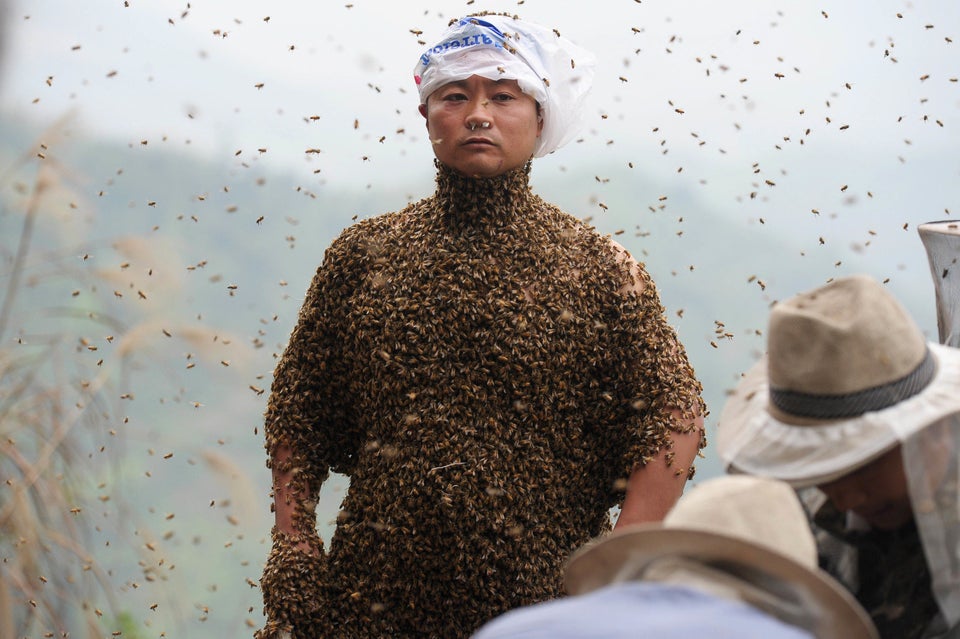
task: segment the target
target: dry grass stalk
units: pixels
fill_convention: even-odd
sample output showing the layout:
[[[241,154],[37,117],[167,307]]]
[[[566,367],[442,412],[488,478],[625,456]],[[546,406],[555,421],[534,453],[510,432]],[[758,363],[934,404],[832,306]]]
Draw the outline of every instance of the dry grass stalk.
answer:
[[[65,238],[54,231],[42,239],[44,214],[76,200],[70,175],[48,150],[38,163],[35,153],[25,153],[15,166],[0,171],[0,202],[23,217],[6,216],[4,232],[0,233],[0,637],[67,636],[76,638],[110,636],[110,624],[120,611],[115,594],[126,585],[117,585],[101,561],[103,536],[97,514],[105,512],[104,497],[122,518],[134,510],[117,494],[103,496],[94,479],[103,473],[103,462],[119,467],[118,452],[99,443],[121,438],[110,426],[124,423],[116,388],[126,386],[130,359],[169,349],[168,333],[173,330],[201,354],[217,350],[216,366],[225,358],[221,348],[232,341],[207,330],[153,317],[158,308],[145,306],[113,316],[104,311],[91,312],[54,295],[70,288],[88,290],[87,308],[111,309],[113,282],[92,268],[79,271],[69,263],[76,258],[75,237]],[[122,237],[111,249],[122,256],[147,262],[156,258],[141,241]],[[175,278],[157,278],[157,304],[177,290]],[[115,538],[108,544],[115,553],[137,548],[144,540]],[[93,335],[110,335],[101,352],[83,332]],[[10,180],[33,185],[8,188]],[[47,140],[59,134],[56,129],[45,134]],[[11,221],[20,225],[9,233]],[[99,457],[89,453],[99,447]]]

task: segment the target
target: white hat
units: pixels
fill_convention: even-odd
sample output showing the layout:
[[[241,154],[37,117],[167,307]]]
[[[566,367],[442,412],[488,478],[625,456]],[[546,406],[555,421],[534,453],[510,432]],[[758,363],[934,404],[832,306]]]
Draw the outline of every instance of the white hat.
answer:
[[[522,91],[537,100],[543,119],[543,127],[534,152],[535,158],[547,155],[575,137],[582,123],[586,97],[591,87],[595,64],[595,56],[552,30],[512,17],[497,15],[465,16],[452,23],[438,43],[424,50],[413,71],[421,103],[440,86],[476,75],[493,80],[512,79],[517,81]]]
[[[870,618],[847,590],[818,567],[816,547],[806,516],[794,490],[787,484],[778,480],[742,475],[728,475],[704,481],[685,494],[660,523],[640,524],[616,531],[580,549],[570,559],[565,570],[565,586],[570,595],[584,594],[613,583],[651,578],[645,574],[650,567],[667,558],[679,558],[705,565],[717,573],[733,575],[723,583],[734,588],[741,599],[776,616],[779,610],[802,610],[804,614],[782,619],[805,628],[821,639],[870,639],[878,636]],[[768,607],[762,604],[778,599],[783,605]]]
[[[850,276],[781,302],[772,308],[768,330],[768,355],[746,373],[720,414],[717,437],[718,452],[728,470],[775,477],[800,487],[827,483],[854,471],[938,420],[960,412],[960,350],[928,342],[900,304],[875,280],[866,276]]]

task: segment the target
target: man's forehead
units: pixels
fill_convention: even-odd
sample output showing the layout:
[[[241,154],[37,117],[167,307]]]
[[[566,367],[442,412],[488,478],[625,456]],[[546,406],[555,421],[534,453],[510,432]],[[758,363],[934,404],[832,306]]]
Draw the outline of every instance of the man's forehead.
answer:
[[[492,83],[498,85],[507,85],[518,86],[518,80],[511,78],[506,78],[492,79],[481,76],[470,76],[473,77],[478,77],[483,83]],[[455,80],[441,86],[441,89],[449,86],[464,87],[469,84],[470,78],[464,78],[466,79]]]

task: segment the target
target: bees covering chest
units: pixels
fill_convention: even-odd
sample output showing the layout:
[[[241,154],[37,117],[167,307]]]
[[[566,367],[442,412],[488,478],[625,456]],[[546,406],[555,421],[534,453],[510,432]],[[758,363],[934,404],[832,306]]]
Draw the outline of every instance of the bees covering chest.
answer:
[[[531,238],[527,228],[505,228],[494,234],[451,234],[429,228],[413,228],[390,241],[374,242],[360,284],[349,298],[348,318],[352,333],[346,336],[356,353],[378,363],[382,373],[423,384],[435,384],[437,374],[496,377],[528,374],[534,368],[561,374],[571,366],[571,357],[602,351],[604,308],[602,297],[582,279],[583,256],[554,237]]]

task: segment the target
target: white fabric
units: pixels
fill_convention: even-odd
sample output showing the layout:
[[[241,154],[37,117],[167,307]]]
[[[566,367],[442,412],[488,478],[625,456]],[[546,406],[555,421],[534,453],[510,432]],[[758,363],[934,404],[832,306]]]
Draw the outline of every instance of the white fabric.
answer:
[[[960,348],[960,265],[957,260],[960,255],[960,222],[953,220],[938,221],[918,225],[918,232],[926,250],[934,286],[937,310],[937,318],[939,337],[942,344]]]
[[[551,30],[538,25],[503,16],[467,16],[450,26],[438,42],[423,52],[414,69],[421,104],[440,86],[476,75],[493,80],[504,79],[516,80],[523,92],[531,96],[540,104],[543,128],[534,151],[535,158],[547,155],[575,137],[583,123],[586,97],[591,87],[596,63],[594,55]]]
[[[765,359],[750,369],[721,412],[717,437],[717,452],[728,471],[779,478],[799,487],[825,483],[855,470],[929,425],[949,415],[960,412],[960,350],[929,342],[929,347],[937,362],[937,372],[928,386],[918,394],[886,409],[867,413],[858,417],[824,424],[799,426],[779,421],[766,410],[769,402]]]
[[[817,620],[826,616],[820,602],[806,594],[803,588],[794,583],[779,580],[755,571],[747,571],[743,576],[730,571],[731,565],[720,568],[682,557],[665,557],[649,565],[642,575],[644,581],[653,581],[696,589],[716,597],[743,602],[791,625],[812,631],[818,626]]]
[[[916,522],[930,571],[934,595],[950,628],[960,623],[960,489],[960,414],[954,414],[906,439],[902,448],[905,470]]]
[[[802,629],[792,626],[743,603],[713,596],[684,587],[657,583],[630,582],[610,586],[585,595],[563,598],[511,611],[489,622],[474,635],[472,639],[636,639],[640,637],[663,639],[812,639],[814,635]]]

